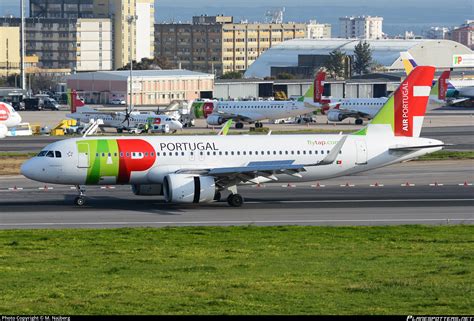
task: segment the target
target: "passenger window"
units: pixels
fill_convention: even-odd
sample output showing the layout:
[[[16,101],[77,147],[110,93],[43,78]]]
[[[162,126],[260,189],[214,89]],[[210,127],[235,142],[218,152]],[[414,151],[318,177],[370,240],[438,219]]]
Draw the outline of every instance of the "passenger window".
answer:
[[[317,149],[315,152],[315,155],[319,154],[318,153]]]
[[[231,151],[231,155],[233,156],[234,155],[234,151]]]
[[[249,155],[252,155],[252,151],[249,151]]]
[[[225,155],[227,156],[228,155],[228,151],[225,151]]]
[[[276,151],[273,151],[273,155],[276,155],[277,154]]]
[[[291,155],[294,155],[294,151],[291,151]]]
[[[179,156],[179,152],[175,152],[175,156]]]
[[[120,152],[120,156],[122,159],[123,155],[123,152]]]
[[[217,153],[214,151],[213,154],[215,157]]]
[[[96,157],[99,157],[99,153],[96,153]]]
[[[111,153],[108,153],[108,157],[111,157]]]
[[[49,157],[54,158],[54,154],[53,151],[48,151],[46,155],[46,157]]]
[[[289,154],[288,151],[285,151],[285,154],[288,155]]]
[[[148,157],[148,152],[145,152],[145,157]]]
[[[282,155],[284,153],[281,151],[279,151],[279,154]]]
[[[306,151],[303,151],[303,154],[306,155]]]
[[[221,156],[222,155],[222,151],[219,151],[219,155]]]
[[[114,153],[114,157],[117,157],[117,153]]]
[[[312,155],[312,151],[310,149],[309,154]]]
[[[184,156],[185,156],[185,152],[182,152],[181,155]]]
[[[55,157],[57,158],[61,158],[62,156],[61,157],[61,152],[59,151],[55,151]]]
[[[166,156],[166,152],[163,152],[163,156]]]
[[[271,154],[270,151],[267,151],[267,155],[270,155]]]
[[[105,153],[102,153],[102,157],[105,157]],[[134,155],[135,157],[135,152]]]
[[[300,155],[300,151],[297,151],[297,155]]]
[[[151,157],[154,157],[154,152],[152,152],[151,155]],[[158,156],[159,156],[159,155],[158,154]]]
[[[237,151],[237,155],[240,155],[240,151]]]
[[[246,155],[246,151],[243,151],[243,155]]]
[[[207,155],[208,156],[210,156],[210,152],[208,150]]]

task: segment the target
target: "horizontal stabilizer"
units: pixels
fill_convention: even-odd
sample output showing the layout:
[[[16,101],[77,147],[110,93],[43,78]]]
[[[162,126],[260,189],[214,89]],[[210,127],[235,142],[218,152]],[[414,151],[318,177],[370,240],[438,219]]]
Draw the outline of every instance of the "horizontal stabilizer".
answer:
[[[444,147],[450,145],[444,144],[439,144],[435,145],[426,145],[412,146],[408,146],[394,147],[388,149],[391,151],[412,151],[427,148]]]

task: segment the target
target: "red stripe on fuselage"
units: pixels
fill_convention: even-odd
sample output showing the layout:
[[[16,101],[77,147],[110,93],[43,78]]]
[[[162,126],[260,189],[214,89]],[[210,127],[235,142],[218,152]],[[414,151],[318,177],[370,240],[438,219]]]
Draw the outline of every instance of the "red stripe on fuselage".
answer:
[[[122,140],[118,139],[117,142],[119,151],[123,156],[119,158],[119,172],[117,180],[117,183],[122,184],[126,184],[130,182],[131,171],[144,171],[150,169],[156,161],[156,154],[153,146],[146,141],[139,139]]]

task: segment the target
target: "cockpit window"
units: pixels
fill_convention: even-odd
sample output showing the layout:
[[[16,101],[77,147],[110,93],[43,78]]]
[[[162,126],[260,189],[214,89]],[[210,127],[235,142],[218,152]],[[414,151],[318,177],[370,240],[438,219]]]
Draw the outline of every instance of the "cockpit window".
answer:
[[[54,158],[54,154],[53,151],[48,151],[46,155],[46,157],[49,157]]]
[[[47,151],[42,151],[36,156],[39,157],[44,157],[47,153]]]
[[[60,151],[55,151],[55,157],[57,158],[61,158],[62,156]]]

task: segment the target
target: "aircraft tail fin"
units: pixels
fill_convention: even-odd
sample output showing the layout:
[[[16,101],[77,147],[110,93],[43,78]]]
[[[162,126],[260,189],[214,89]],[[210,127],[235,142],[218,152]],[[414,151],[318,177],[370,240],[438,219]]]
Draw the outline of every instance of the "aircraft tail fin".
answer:
[[[430,66],[418,66],[413,70],[384,105],[368,125],[363,129],[355,133],[357,135],[367,135],[373,132],[380,134],[380,130],[390,131],[394,136],[419,137],[427,107],[433,77],[434,77],[435,68]]]
[[[68,100],[68,104],[70,107],[71,114],[76,112],[78,107],[82,107],[85,106],[84,102],[78,98],[77,92],[74,90],[70,91],[69,91],[67,96]]]
[[[324,87],[324,82],[326,77],[326,73],[323,71],[319,71],[316,75],[314,80],[310,87],[308,89],[304,96],[300,98],[300,101],[307,101],[310,99],[315,103],[320,103],[322,99]]]
[[[406,52],[400,52],[400,56],[406,73],[408,76],[413,70],[413,69],[417,67],[418,66],[415,61],[413,57],[409,52],[405,51]]]

